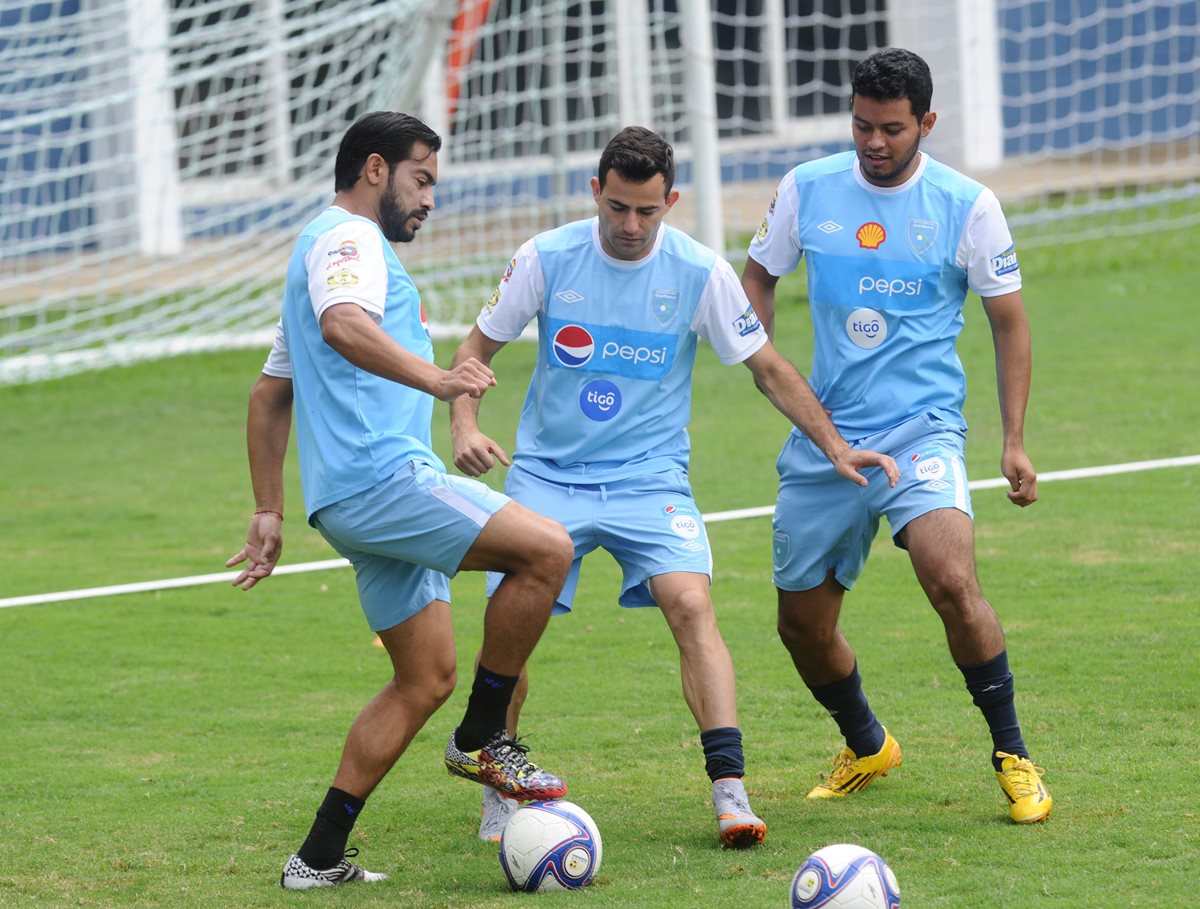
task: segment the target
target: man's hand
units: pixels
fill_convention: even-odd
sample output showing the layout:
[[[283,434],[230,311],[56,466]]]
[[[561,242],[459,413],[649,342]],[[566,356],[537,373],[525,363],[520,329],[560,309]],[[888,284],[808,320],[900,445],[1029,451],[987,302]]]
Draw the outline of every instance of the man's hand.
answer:
[[[232,586],[239,586],[248,591],[259,581],[272,573],[281,555],[283,542],[281,530],[282,518],[275,513],[263,511],[255,514],[252,518],[248,529],[246,542],[242,550],[225,563],[226,567],[231,568],[247,561],[247,566],[232,582]]]
[[[478,477],[487,472],[494,466],[497,459],[505,466],[511,466],[511,460],[502,447],[489,437],[476,429],[468,430],[452,429],[453,453],[453,462],[457,468],[469,477]]]
[[[1020,507],[1026,507],[1037,500],[1037,475],[1031,461],[1022,448],[1005,448],[1001,462],[1001,470],[1004,477],[1009,481],[1011,488],[1006,494],[1011,502]]]
[[[898,482],[899,471],[894,459],[887,455],[870,450],[859,450],[847,446],[832,462],[838,474],[851,480],[862,488],[869,485],[868,479],[859,472],[866,467],[881,467],[888,479],[889,486],[894,488]]]
[[[487,389],[497,384],[492,370],[475,358],[471,357],[443,372],[433,393],[437,399],[448,403],[464,394],[474,398],[480,398]]]

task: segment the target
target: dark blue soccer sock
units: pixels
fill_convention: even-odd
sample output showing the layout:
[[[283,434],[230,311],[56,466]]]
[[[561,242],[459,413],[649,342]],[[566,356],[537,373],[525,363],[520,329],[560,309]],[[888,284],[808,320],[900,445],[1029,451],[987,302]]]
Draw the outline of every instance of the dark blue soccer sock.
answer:
[[[993,741],[992,764],[999,772],[1001,761],[995,757],[995,752],[999,751],[1028,758],[1028,752],[1024,743],[1015,708],[1013,675],[1009,670],[1007,651],[1003,650],[997,657],[979,666],[959,666],[975,704],[982,712],[988,724]]]
[[[328,870],[337,865],[344,857],[346,842],[366,801],[332,786],[316,814],[316,818],[306,839],[297,854],[309,867],[318,870]]]
[[[701,732],[700,737],[706,761],[706,772],[712,781],[729,778],[742,778],[744,774],[744,756],[742,742],[742,735],[738,727],[716,727]]]
[[[847,745],[857,758],[877,754],[883,747],[885,736],[883,728],[873,713],[863,692],[861,676],[856,662],[851,675],[839,681],[819,686],[808,686],[815,699],[825,708],[837,723]]]
[[[476,751],[506,727],[506,714],[519,677],[499,675],[487,669],[481,663],[477,668],[466,711],[455,735],[456,745],[464,752]]]

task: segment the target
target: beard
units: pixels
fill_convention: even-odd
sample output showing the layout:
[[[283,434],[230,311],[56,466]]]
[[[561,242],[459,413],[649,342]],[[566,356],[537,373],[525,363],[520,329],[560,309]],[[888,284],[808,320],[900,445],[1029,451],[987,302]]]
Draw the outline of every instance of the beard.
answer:
[[[904,155],[902,160],[894,164],[889,171],[880,173],[875,167],[865,160],[863,152],[859,149],[858,156],[861,169],[871,180],[883,183],[897,179],[909,167],[919,150],[920,142],[919,137]]]
[[[378,212],[380,228],[389,242],[397,242],[406,243],[414,240],[416,229],[408,227],[409,221],[415,218],[419,218],[418,210],[412,210],[402,209],[399,204],[390,179],[389,180],[388,190],[380,199]]]

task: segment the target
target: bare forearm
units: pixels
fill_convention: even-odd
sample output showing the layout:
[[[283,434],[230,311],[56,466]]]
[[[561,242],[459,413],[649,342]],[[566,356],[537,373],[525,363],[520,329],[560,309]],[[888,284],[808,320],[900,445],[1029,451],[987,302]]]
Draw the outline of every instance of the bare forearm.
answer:
[[[436,392],[443,372],[439,367],[405,349],[382,330],[360,306],[350,303],[342,303],[325,310],[321,322],[322,334],[326,343],[352,364],[371,373],[431,394]]]
[[[282,512],[284,499],[283,467],[291,424],[292,397],[290,381],[263,375],[259,380],[251,394],[247,420],[247,445],[250,473],[256,507]]]

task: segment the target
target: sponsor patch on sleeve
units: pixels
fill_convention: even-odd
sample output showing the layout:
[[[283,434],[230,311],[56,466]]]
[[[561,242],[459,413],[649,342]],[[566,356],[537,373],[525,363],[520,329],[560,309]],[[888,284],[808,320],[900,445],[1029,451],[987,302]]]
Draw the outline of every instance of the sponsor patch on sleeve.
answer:
[[[740,336],[746,336],[760,329],[760,323],[756,313],[751,305],[733,322],[733,326]]]
[[[990,258],[990,264],[993,274],[998,277],[1018,270],[1019,265],[1014,246],[1011,245],[999,254]]]

